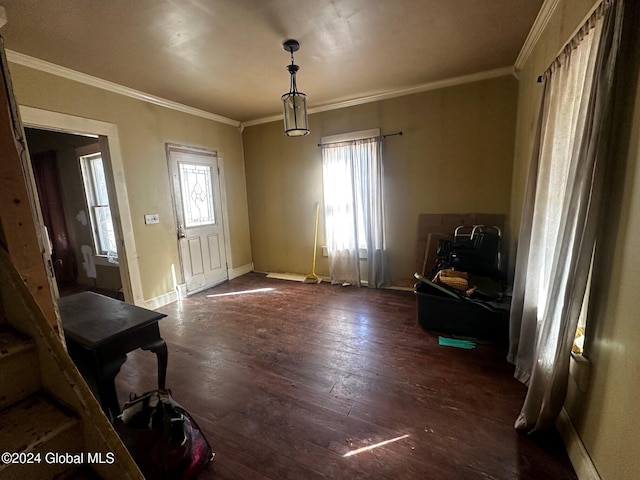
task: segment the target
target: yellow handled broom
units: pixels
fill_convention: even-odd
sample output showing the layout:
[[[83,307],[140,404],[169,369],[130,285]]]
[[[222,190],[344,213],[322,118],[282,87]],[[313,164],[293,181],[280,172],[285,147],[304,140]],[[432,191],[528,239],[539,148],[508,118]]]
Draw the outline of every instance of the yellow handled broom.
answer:
[[[317,243],[318,232],[319,210],[319,202],[316,202],[315,224],[314,243],[312,269],[311,273],[306,276],[303,283],[313,283],[317,284],[321,283],[322,279],[316,275],[315,271],[316,265]]]

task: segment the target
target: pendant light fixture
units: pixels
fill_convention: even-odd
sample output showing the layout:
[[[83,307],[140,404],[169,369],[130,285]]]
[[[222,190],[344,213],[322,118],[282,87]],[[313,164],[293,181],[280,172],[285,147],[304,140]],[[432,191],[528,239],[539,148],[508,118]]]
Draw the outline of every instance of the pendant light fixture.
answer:
[[[281,97],[283,104],[285,134],[289,136],[301,136],[309,134],[306,106],[306,94],[298,92],[296,82],[296,73],[300,68],[294,64],[293,52],[299,51],[300,46],[298,41],[290,39],[283,43],[284,50],[289,52],[291,56],[291,64],[287,66],[290,76],[290,90]]]

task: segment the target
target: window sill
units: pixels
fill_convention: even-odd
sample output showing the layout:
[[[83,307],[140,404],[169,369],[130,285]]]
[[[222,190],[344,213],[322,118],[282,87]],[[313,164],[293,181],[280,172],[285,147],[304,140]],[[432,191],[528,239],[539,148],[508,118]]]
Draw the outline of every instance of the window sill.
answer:
[[[95,265],[112,267],[116,267],[120,266],[116,263],[113,263],[109,261],[107,256],[99,255],[94,255],[94,263]]]
[[[587,391],[589,383],[591,370],[591,362],[584,355],[571,353],[569,371],[571,378],[573,378],[580,392],[584,393]]]

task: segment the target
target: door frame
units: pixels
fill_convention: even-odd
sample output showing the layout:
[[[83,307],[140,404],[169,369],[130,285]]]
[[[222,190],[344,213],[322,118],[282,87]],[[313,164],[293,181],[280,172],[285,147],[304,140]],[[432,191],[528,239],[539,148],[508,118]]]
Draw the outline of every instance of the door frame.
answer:
[[[178,237],[178,214],[176,210],[177,205],[172,180],[172,170],[170,154],[171,151],[177,151],[186,153],[199,154],[211,156],[212,154],[217,158],[218,174],[218,180],[220,192],[223,237],[225,245],[226,268],[226,279],[222,281],[230,280],[230,265],[233,264],[231,255],[228,214],[228,206],[226,192],[226,183],[225,179],[224,162],[218,151],[205,148],[172,143],[167,142],[165,146],[167,165],[167,173],[171,188],[173,220],[176,230],[176,246],[177,246],[182,278],[182,283],[175,285],[179,298],[183,298],[187,296],[184,274],[184,265]],[[188,293],[191,295],[212,286],[209,285],[202,288]]]
[[[133,229],[133,223],[129,205],[127,187],[125,181],[123,162],[117,125],[110,123],[45,110],[26,106],[18,106],[23,126],[43,129],[65,133],[99,135],[99,142],[103,155],[103,159],[112,210],[112,216],[118,249],[120,273],[125,300],[130,303],[141,306],[145,305]],[[31,196],[35,198],[33,190],[35,183],[30,167],[26,169],[30,176],[28,186]]]

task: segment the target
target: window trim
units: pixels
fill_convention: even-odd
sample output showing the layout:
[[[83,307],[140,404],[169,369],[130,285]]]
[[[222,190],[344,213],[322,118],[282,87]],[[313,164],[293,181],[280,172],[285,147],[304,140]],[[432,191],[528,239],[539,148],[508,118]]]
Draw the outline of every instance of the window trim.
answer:
[[[381,133],[380,128],[371,129],[351,132],[321,137],[321,144],[327,144],[345,142],[360,140],[369,138],[380,137]]]
[[[94,256],[96,263],[102,264],[102,260],[108,259],[108,250],[103,253],[98,236],[98,229],[95,218],[94,209],[106,205],[94,205],[96,194],[94,190],[95,186],[93,185],[95,181],[93,169],[89,164],[89,159],[85,158],[99,154],[103,164],[103,169],[105,176],[104,165],[104,161],[102,157],[102,152],[98,143],[88,145],[76,148],[76,154],[78,161],[84,196],[84,201],[88,219],[90,232],[93,244]],[[107,191],[108,202],[107,206],[111,212],[111,200]],[[115,227],[111,218],[112,228],[116,228]],[[107,263],[112,264],[109,260]]]

